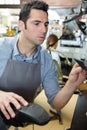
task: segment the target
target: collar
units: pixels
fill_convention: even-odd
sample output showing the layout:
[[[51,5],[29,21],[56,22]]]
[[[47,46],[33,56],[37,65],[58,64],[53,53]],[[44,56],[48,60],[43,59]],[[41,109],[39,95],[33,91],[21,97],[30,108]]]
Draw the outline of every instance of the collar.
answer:
[[[27,61],[29,59],[33,59],[31,58],[36,59],[37,58],[40,52],[41,48],[40,44],[38,47],[37,45],[37,52],[36,53],[31,55],[28,57],[27,57],[19,52],[17,47],[17,43],[20,37],[20,34],[18,34],[15,39],[15,43],[13,49],[13,56],[15,57],[19,56],[23,56],[26,57]]]

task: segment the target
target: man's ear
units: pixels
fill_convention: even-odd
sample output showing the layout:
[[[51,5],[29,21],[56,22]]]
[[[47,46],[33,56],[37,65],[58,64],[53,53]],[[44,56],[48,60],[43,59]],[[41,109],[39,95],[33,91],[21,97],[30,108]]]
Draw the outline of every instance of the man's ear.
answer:
[[[21,32],[25,27],[24,22],[20,20],[19,19],[18,25]]]

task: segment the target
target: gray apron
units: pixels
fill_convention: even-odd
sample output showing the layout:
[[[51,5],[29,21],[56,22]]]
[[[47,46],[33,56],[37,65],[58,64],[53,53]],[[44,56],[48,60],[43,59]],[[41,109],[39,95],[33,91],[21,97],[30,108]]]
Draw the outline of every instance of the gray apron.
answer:
[[[22,61],[11,60],[13,59],[11,57],[8,61],[4,71],[0,79],[0,90],[11,92],[13,92],[20,95],[21,96],[23,96],[25,100],[29,101],[27,102],[32,102],[34,98],[35,93],[37,89],[41,82],[41,70],[40,59],[39,57],[39,62],[35,64],[31,63],[27,63]]]
[[[34,97],[37,89],[41,82],[41,68],[40,59],[39,57],[39,62],[35,64],[31,63],[28,63],[20,61],[12,60],[12,55],[11,57],[8,61],[4,71],[1,77],[0,78],[0,90],[11,92],[13,92],[20,95],[20,96],[25,97],[23,98],[29,102],[33,102]],[[8,126],[5,125],[1,117],[0,118],[0,130],[8,130]]]

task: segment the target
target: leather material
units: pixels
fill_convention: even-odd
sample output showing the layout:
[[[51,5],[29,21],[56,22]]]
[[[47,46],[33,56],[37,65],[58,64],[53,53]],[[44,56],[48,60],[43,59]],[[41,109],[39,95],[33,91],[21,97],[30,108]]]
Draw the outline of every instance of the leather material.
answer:
[[[44,125],[48,123],[50,119],[50,116],[49,115],[44,108],[43,108],[39,105],[34,103],[30,103],[29,106],[25,106],[27,107],[23,106],[20,110],[16,110],[13,106],[13,108],[16,114],[16,117],[12,119],[8,120],[6,119],[2,113],[1,114],[2,117],[4,121],[7,125],[12,125],[17,127],[21,127],[22,125],[22,127],[28,125],[32,123],[40,125]]]

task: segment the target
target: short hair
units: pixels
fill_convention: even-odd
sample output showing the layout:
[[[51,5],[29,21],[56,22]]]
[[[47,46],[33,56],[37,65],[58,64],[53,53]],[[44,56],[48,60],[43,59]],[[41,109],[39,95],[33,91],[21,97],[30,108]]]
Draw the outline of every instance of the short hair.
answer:
[[[31,10],[34,9],[45,11],[48,15],[48,11],[47,13],[49,6],[49,5],[43,1],[37,0],[32,0],[29,2],[24,4],[21,9],[19,16],[19,20],[22,20],[26,25],[26,22],[30,15]]]

